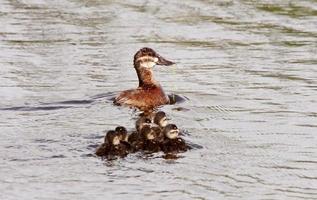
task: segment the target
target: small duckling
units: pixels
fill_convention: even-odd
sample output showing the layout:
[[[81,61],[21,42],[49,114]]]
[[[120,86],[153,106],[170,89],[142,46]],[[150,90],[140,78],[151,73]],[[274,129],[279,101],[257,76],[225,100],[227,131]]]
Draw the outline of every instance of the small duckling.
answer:
[[[96,151],[96,155],[99,156],[103,156],[108,158],[109,159],[115,156],[124,157],[129,154],[129,146],[124,143],[123,144],[120,140],[121,136],[118,132],[111,130],[107,132],[106,139],[105,137],[106,142],[101,145]]]
[[[164,153],[178,153],[187,151],[187,150],[191,148],[187,145],[183,139],[179,137],[179,130],[175,124],[169,124],[164,128],[163,132],[165,136],[164,142],[162,143],[161,148]]]
[[[158,152],[161,150],[161,146],[160,148],[162,142],[161,135],[161,129],[157,126],[150,126],[146,125],[148,126],[144,126],[141,131],[142,137],[143,137],[141,142],[142,150],[146,151],[150,153]]]
[[[116,132],[112,130],[111,130],[107,132],[104,138],[104,143],[103,143],[97,148],[96,153],[97,156],[101,156],[105,153],[103,152],[106,152],[110,144],[109,145],[109,141],[108,138]]]
[[[141,116],[136,122],[136,126],[135,124],[136,130],[137,131],[133,131],[128,137],[128,142],[133,146],[137,148],[134,150],[138,150],[138,144],[139,142],[142,138],[140,133],[142,128],[147,125],[151,125],[152,122],[150,118],[145,116]]]
[[[153,118],[154,123],[158,125],[159,127],[163,129],[168,123],[166,114],[164,113],[166,112],[161,111],[157,112],[154,116],[154,120]]]

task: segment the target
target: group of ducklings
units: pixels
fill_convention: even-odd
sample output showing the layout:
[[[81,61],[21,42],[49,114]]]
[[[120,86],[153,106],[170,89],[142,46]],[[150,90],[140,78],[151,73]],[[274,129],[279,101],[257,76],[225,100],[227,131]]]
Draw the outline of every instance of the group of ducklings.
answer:
[[[175,124],[169,124],[167,117],[165,112],[161,111],[150,115],[145,116],[141,116],[136,122],[136,130],[129,134],[128,133],[125,127],[121,126],[116,127],[115,130],[109,130],[106,134],[104,139],[104,143],[99,146],[96,151],[96,155],[106,158],[120,157],[124,157],[131,153],[142,151],[146,153],[153,153],[162,151],[166,155],[179,153],[187,151],[190,147],[186,143],[180,136],[180,132],[178,128]]]

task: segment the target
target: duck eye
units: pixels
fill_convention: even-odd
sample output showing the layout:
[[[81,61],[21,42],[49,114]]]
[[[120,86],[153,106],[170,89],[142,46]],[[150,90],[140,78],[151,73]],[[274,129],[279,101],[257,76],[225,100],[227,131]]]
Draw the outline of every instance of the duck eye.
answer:
[[[116,130],[116,131],[121,132],[126,130],[124,127],[120,126],[121,127],[117,127]]]
[[[147,123],[151,123],[151,120],[150,119],[146,119],[145,122]]]

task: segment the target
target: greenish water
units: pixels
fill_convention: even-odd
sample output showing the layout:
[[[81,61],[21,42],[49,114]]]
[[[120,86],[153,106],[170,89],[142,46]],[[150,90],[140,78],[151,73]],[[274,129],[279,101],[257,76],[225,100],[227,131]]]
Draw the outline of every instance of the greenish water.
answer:
[[[56,0],[51,1],[35,0],[0,0],[0,154],[0,199],[183,199],[317,199],[317,48],[317,2],[313,0],[275,1],[211,1],[206,0],[166,1],[156,1]],[[120,91],[137,86],[137,78],[132,63],[134,53],[143,46],[151,47],[163,56],[178,63],[171,67],[155,67],[155,76],[161,83],[166,92],[188,98],[185,102],[161,107],[186,134],[186,140],[204,147],[181,154],[183,158],[171,161],[156,157],[146,158],[139,155],[130,155],[126,158],[111,162],[105,162],[91,155],[96,145],[102,142],[102,131],[122,124],[131,130],[138,113],[130,109],[114,106],[109,99]]]

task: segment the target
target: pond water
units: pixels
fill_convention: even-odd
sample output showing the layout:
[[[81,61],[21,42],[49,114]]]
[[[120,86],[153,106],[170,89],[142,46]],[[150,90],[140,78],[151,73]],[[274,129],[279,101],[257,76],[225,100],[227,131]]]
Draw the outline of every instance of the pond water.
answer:
[[[0,158],[0,199],[143,199],[317,199],[317,2],[313,0],[278,0],[274,1],[228,0],[145,1],[79,0],[0,0]],[[143,46],[151,47],[164,57],[178,63],[169,67],[155,67],[155,76],[168,94],[176,94],[187,99],[183,102],[161,107],[173,122],[186,133],[185,140],[203,147],[181,154],[182,158],[175,160],[166,160],[158,156],[146,157],[139,154],[132,154],[125,158],[107,162],[94,156],[95,146],[102,142],[102,132],[121,124],[131,130],[139,113],[132,109],[114,106],[110,99],[120,91],[136,87],[138,82],[132,63],[134,53]]]

